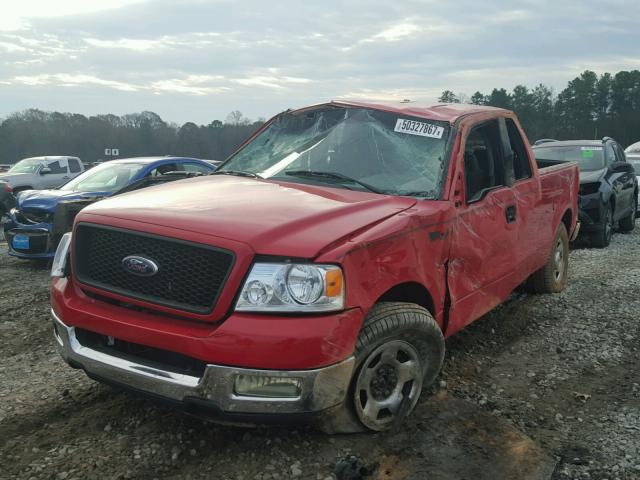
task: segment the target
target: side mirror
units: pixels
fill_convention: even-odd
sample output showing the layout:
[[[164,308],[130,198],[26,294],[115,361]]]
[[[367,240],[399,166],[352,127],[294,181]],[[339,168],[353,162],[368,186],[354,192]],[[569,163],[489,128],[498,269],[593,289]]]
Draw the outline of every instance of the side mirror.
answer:
[[[625,162],[614,162],[610,165],[610,169],[612,172],[619,173],[631,173],[635,174],[634,166],[629,163]]]
[[[47,167],[44,167],[40,169],[40,175],[42,175],[51,174],[52,172],[51,168]]]

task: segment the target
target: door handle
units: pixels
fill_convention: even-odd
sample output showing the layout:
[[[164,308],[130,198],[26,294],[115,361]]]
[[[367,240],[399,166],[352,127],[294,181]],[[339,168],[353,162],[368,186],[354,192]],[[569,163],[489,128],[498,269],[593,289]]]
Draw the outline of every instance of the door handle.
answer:
[[[512,223],[516,221],[517,213],[516,207],[515,205],[511,205],[506,207],[505,212],[505,216],[507,223]]]

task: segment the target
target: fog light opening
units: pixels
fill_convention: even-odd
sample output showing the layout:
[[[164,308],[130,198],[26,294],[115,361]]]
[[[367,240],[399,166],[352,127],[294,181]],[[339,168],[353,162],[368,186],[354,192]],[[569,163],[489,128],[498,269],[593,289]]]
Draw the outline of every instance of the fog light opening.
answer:
[[[301,379],[289,377],[264,376],[254,375],[237,375],[235,379],[234,389],[234,393],[239,396],[270,398],[298,398],[301,394]]]

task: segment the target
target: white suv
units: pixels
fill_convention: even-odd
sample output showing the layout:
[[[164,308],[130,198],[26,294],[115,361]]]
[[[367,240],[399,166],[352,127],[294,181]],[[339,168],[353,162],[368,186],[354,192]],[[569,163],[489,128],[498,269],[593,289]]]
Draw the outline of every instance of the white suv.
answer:
[[[67,182],[84,171],[84,166],[78,157],[62,156],[45,156],[43,157],[34,157],[21,160],[14,165],[6,173],[0,173],[0,179],[9,183],[13,189],[14,193],[25,190],[55,188]]]

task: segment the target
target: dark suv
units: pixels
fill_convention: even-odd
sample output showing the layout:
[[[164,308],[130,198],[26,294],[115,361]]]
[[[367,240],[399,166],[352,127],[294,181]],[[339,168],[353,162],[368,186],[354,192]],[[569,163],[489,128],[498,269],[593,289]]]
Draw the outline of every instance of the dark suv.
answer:
[[[637,206],[638,185],[633,166],[627,162],[623,148],[612,138],[606,137],[600,140],[551,141],[536,145],[532,147],[539,165],[545,162],[549,165],[560,162],[577,161],[580,167],[579,218],[581,222],[581,236],[589,239],[591,244],[597,247],[605,247],[609,245],[613,229],[616,223],[621,231],[630,231],[634,229]]]

